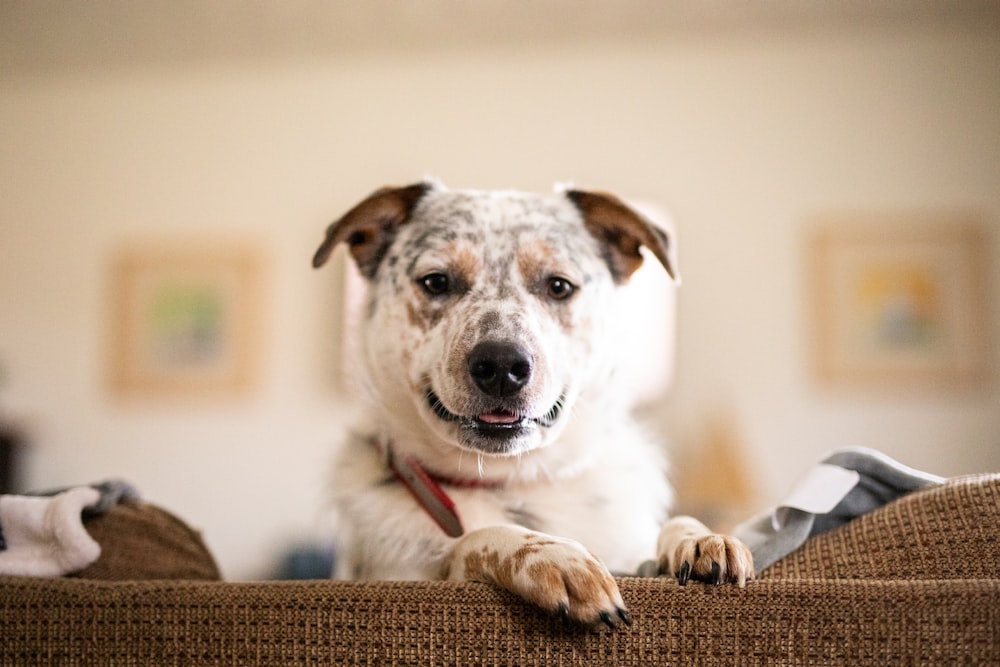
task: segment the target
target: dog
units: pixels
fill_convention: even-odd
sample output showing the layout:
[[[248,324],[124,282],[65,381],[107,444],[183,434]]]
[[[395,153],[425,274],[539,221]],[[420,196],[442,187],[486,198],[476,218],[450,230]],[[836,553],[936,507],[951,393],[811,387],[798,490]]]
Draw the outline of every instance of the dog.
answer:
[[[329,226],[312,263],[322,267],[338,245],[345,244],[369,288],[362,318],[360,363],[367,401],[367,421],[349,434],[335,466],[333,501],[337,518],[337,579],[439,579],[494,583],[559,616],[586,624],[632,624],[612,573],[634,573],[641,562],[654,559],[659,571],[685,584],[690,580],[743,585],[754,576],[751,554],[739,540],[714,533],[691,517],[666,518],[671,495],[660,450],[633,420],[615,371],[615,296],[643,261],[643,247],[674,277],[669,236],[615,195],[558,186],[552,194],[449,189],[436,180],[377,190]]]

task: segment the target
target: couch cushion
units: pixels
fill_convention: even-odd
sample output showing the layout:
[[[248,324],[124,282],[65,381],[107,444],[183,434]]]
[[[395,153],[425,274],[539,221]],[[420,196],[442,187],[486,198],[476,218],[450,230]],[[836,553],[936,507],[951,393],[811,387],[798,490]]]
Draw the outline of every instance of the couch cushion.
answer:
[[[154,505],[126,499],[105,514],[85,519],[84,526],[90,534],[102,547],[101,555],[95,562],[73,576],[91,579],[118,580],[171,579],[218,580],[221,576],[215,560],[202,541],[200,534],[174,515]]]
[[[759,578],[834,579],[968,579],[996,577],[996,563],[1000,558],[1000,474],[983,474],[960,477],[909,494],[847,524],[809,539],[801,547],[759,574]]]

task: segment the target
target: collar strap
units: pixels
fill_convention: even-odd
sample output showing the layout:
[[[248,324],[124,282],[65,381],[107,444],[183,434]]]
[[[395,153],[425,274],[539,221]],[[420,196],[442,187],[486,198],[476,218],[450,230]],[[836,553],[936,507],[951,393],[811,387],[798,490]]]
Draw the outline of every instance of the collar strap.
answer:
[[[388,466],[426,512],[448,536],[455,538],[464,535],[464,528],[453,501],[441,485],[463,488],[499,488],[501,483],[479,479],[454,479],[432,474],[425,470],[416,458],[409,456],[398,456],[390,445],[385,445],[385,455]]]

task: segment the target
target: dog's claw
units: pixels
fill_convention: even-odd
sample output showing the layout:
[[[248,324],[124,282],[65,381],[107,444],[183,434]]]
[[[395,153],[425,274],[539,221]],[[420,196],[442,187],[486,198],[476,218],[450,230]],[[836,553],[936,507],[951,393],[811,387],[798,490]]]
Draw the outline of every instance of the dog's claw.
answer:
[[[677,575],[678,584],[685,587],[689,580],[691,571],[691,567],[689,562],[685,560],[682,564],[680,569]]]
[[[566,603],[560,603],[557,609],[557,613],[563,622],[563,623],[568,625],[570,621],[569,608]]]
[[[616,627],[616,623],[610,614],[606,611],[601,611],[599,615],[601,621],[610,628],[613,629]]]
[[[633,622],[631,618],[626,609],[618,608],[617,613],[618,616],[625,625],[631,627]]]
[[[717,562],[713,562],[711,571],[710,580],[714,585],[722,585],[721,565]]]

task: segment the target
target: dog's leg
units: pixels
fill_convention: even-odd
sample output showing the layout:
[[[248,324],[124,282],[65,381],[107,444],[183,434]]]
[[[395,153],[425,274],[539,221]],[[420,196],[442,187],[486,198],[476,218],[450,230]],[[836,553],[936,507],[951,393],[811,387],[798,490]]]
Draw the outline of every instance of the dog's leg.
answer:
[[[496,584],[553,613],[585,623],[603,622],[612,628],[620,621],[631,624],[615,580],[602,562],[578,542],[533,531],[517,526],[496,526],[470,532],[455,544],[447,564],[446,578],[455,581],[480,581]]]
[[[690,579],[716,584],[727,582],[735,583],[742,587],[754,577],[753,559],[749,549],[734,537],[714,533],[693,517],[681,516],[668,520],[661,530],[657,543],[657,561],[660,572],[677,577],[682,586]]]

